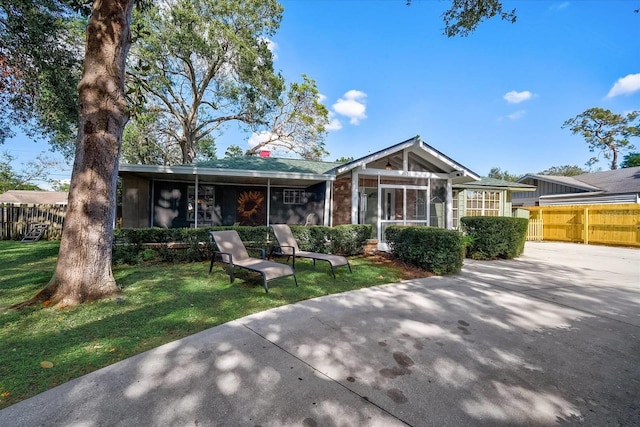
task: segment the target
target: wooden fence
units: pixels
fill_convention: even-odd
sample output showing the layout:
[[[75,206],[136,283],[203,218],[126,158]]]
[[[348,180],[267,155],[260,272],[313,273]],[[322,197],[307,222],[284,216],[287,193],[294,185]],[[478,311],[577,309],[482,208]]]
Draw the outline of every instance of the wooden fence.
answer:
[[[530,211],[530,221],[542,220],[543,224],[542,236],[544,240],[601,244],[621,246],[640,246],[640,204],[602,204],[595,205],[554,206],[524,207]]]
[[[540,219],[531,219],[529,220],[527,237],[526,240],[531,241],[543,241],[543,221],[540,217]]]
[[[42,238],[50,240],[60,239],[62,232],[62,227],[66,211],[66,205],[40,205],[24,204],[20,205],[8,204],[0,204],[0,240],[21,240],[31,224],[42,223],[48,226],[47,230]]]

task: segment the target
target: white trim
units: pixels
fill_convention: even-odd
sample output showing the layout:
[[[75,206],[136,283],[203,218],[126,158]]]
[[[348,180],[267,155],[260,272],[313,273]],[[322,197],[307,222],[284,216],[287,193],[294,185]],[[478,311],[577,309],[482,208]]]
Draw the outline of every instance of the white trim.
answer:
[[[328,226],[330,222],[330,206],[332,198],[331,185],[330,181],[326,181],[325,184],[325,191],[324,212],[323,226]]]
[[[357,224],[358,206],[358,198],[359,188],[358,184],[359,174],[356,170],[352,171],[351,194],[351,224]]]
[[[270,223],[270,210],[271,190],[271,180],[267,178],[267,203],[266,210],[267,208],[266,217],[266,226],[269,227]],[[284,199],[284,195],[283,193],[283,197]]]
[[[453,229],[453,196],[452,179],[448,179],[447,182],[446,189],[445,212],[445,220],[447,229]]]
[[[198,229],[198,210],[199,206],[198,195],[198,187],[199,185],[198,176],[196,173],[195,178],[195,185],[194,198],[195,196],[194,205],[194,227]],[[187,193],[188,195],[188,190]]]

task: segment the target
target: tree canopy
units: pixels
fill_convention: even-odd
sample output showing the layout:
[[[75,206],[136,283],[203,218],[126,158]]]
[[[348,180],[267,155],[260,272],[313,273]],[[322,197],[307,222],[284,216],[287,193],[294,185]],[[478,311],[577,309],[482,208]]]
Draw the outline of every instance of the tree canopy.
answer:
[[[278,98],[284,87],[283,78],[274,72],[271,53],[268,48],[268,38],[275,33],[281,20],[282,8],[275,0],[251,0],[240,2],[229,0],[178,0],[167,7],[155,6],[135,16],[143,36],[137,42],[131,56],[133,86],[139,85],[150,109],[158,116],[159,120],[155,121],[164,135],[177,143],[181,150],[182,163],[192,163],[196,156],[199,143],[226,122],[234,120],[252,125],[260,121]]]
[[[632,152],[625,155],[621,164],[620,167],[623,168],[635,167],[640,166],[640,153],[638,152]]]
[[[590,172],[576,165],[563,165],[561,166],[554,166],[537,173],[543,175],[568,176],[575,176]]]
[[[489,178],[498,179],[506,181],[514,182],[518,181],[521,177],[520,175],[511,174],[506,170],[503,171],[500,167],[492,167],[488,175]]]
[[[587,143],[590,152],[598,152],[586,164],[591,166],[599,161],[601,155],[606,159],[610,160],[610,169],[615,170],[618,166],[618,158],[622,150],[631,150],[635,148],[630,142],[631,138],[640,136],[640,123],[634,123],[640,115],[640,111],[633,111],[626,114],[617,114],[599,107],[594,107],[587,110],[573,118],[567,120],[563,123],[562,128],[568,128],[572,133],[581,135]]]
[[[83,44],[83,31],[86,24],[87,2],[55,0],[1,0],[0,5],[0,105],[4,113],[0,117],[0,143],[13,135],[12,126],[19,126],[33,137],[44,135],[57,148],[68,156],[72,154],[77,128],[78,85],[84,53]]]

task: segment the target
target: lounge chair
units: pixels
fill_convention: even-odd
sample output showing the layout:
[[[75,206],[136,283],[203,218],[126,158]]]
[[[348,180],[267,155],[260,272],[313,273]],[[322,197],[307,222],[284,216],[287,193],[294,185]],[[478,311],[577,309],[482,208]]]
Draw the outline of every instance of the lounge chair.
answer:
[[[304,251],[300,250],[288,224],[273,224],[271,226],[278,242],[271,250],[271,254],[287,256],[287,261],[293,256],[293,265],[295,269],[295,258],[303,258],[312,259],[315,267],[316,260],[328,261],[334,280],[336,279],[335,271],[335,267],[346,265],[351,273],[352,271],[348,259],[343,256]]]
[[[263,278],[263,287],[268,294],[268,282],[272,280],[284,277],[293,276],[296,286],[298,286],[297,280],[294,269],[288,265],[265,260],[265,250],[260,248],[262,259],[258,258],[250,257],[236,230],[226,230],[224,231],[211,231],[210,236],[215,243],[219,250],[214,252],[211,261],[209,273],[211,273],[216,255],[220,255],[221,261],[228,264],[228,273],[232,284],[234,281],[234,267],[240,267],[252,271],[260,273]]]

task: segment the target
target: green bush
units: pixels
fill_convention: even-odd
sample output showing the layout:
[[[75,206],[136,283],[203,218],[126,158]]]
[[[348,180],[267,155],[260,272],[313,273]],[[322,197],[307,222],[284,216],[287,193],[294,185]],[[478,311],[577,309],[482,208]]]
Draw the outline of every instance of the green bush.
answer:
[[[524,218],[502,217],[485,217],[476,216],[460,218],[463,232],[470,238],[470,242],[467,248],[467,256],[474,259],[511,259],[519,256],[523,253],[528,227],[528,219]]]
[[[372,225],[365,225],[358,224],[354,225],[339,225],[334,227],[318,226],[290,226],[293,234],[302,250],[312,251],[316,252],[338,254],[346,256],[356,255],[363,253],[363,249],[366,242],[372,235]]]
[[[214,246],[210,241],[209,231],[236,229],[243,242],[252,247],[264,248],[268,252],[275,239],[271,227],[261,226],[219,226],[204,228],[178,228],[172,229],[158,228],[114,229],[113,264],[138,264],[144,261],[174,262],[199,261],[210,259]],[[292,232],[299,242],[301,249],[325,253],[332,253],[346,255],[362,254],[364,245],[372,232],[371,225],[342,225],[336,227],[312,226],[291,226]],[[169,243],[184,243],[187,247],[178,249],[169,247]],[[148,247],[148,243],[157,243],[156,247]]]
[[[464,258],[464,247],[463,234],[457,231],[423,226],[412,226],[408,227],[400,226],[391,226],[386,229],[385,238],[393,255],[403,262],[425,269],[439,275],[456,273],[461,270]]]

